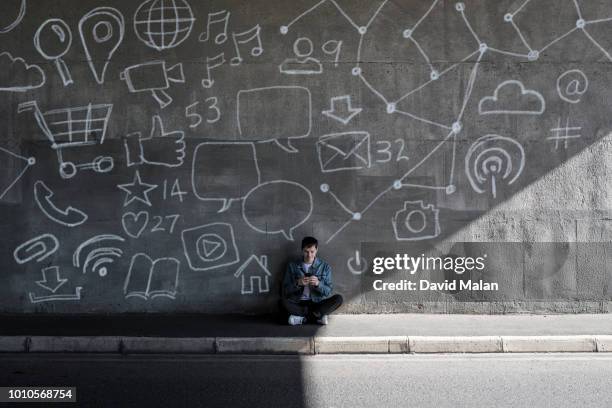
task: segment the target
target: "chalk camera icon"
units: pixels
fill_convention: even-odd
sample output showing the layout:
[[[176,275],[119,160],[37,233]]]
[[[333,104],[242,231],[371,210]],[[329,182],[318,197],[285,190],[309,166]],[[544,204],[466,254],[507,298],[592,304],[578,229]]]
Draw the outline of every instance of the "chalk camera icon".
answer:
[[[406,201],[403,208],[396,213],[392,219],[392,223],[396,239],[402,241],[412,241],[429,239],[437,237],[440,233],[439,216],[439,211],[433,204],[425,205],[423,201]]]

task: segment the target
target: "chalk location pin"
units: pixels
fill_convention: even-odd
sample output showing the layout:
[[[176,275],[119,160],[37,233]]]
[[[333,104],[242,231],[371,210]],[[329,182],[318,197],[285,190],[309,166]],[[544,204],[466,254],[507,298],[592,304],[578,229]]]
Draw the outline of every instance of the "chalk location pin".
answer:
[[[123,15],[116,9],[108,7],[99,7],[92,10],[81,18],[79,25],[79,30],[80,36],[90,68],[98,84],[103,84],[107,67],[113,55],[123,40],[125,32],[125,24]]]

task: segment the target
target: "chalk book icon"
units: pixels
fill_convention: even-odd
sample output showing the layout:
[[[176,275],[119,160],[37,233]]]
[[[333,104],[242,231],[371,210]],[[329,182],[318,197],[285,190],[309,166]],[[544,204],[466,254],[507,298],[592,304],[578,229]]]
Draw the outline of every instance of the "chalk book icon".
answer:
[[[57,223],[69,227],[74,227],[83,224],[88,218],[87,214],[71,206],[69,206],[64,209],[57,207],[53,201],[54,193],[44,182],[39,180],[34,184],[34,195],[36,203],[41,210],[48,218]]]
[[[166,297],[174,299],[177,291],[180,264],[178,260],[174,258],[160,258],[154,260],[144,253],[139,253],[133,256],[125,283],[124,288],[125,298],[138,297],[146,300],[158,297]]]

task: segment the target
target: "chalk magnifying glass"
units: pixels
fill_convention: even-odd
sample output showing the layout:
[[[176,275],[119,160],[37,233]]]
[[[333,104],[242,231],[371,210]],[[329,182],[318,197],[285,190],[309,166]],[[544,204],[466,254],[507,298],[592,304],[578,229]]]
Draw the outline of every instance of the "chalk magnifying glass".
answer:
[[[49,19],[42,24],[35,33],[34,40],[35,49],[46,59],[50,61],[54,61],[65,86],[74,83],[66,63],[61,58],[67,53],[71,46],[72,40],[72,34],[68,25],[62,19]]]

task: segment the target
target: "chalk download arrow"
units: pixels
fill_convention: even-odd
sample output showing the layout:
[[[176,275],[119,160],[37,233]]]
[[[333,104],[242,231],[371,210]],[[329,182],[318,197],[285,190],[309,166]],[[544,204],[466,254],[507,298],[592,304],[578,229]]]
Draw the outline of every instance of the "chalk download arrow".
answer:
[[[59,269],[57,266],[53,266],[42,269],[42,273],[43,279],[35,282],[39,286],[54,293],[64,284],[69,280],[67,279],[60,279],[59,273]]]
[[[355,116],[359,114],[363,110],[360,108],[353,108],[351,102],[351,95],[345,95],[331,98],[331,108],[328,110],[322,112],[322,114],[338,121],[345,125],[349,123],[353,118]]]

